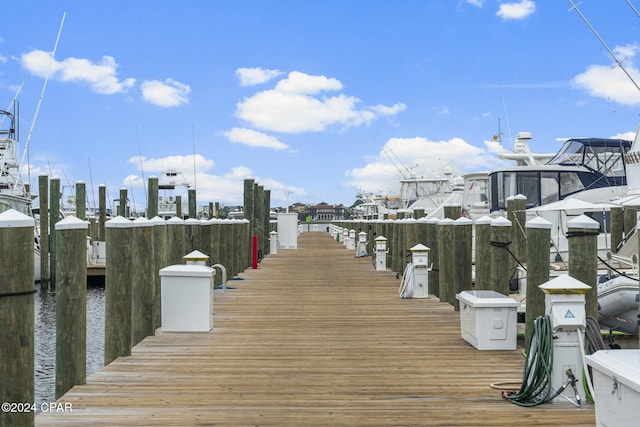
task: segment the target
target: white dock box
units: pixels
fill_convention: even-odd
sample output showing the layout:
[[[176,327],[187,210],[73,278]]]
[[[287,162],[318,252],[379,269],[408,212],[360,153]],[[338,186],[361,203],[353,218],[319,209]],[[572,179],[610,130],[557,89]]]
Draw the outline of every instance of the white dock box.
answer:
[[[163,268],[159,271],[161,278],[161,327],[164,332],[209,332],[213,327],[213,293],[215,269],[202,265],[187,264],[189,265],[174,265]]]
[[[586,356],[587,364],[592,367],[595,398],[596,426],[638,426],[640,421],[640,350],[632,349],[617,350],[600,350],[591,355]]]
[[[517,307],[521,304],[509,297],[492,290],[478,290],[474,291],[463,291],[455,296],[460,302],[460,311],[461,337],[479,350],[515,350],[517,346]]]

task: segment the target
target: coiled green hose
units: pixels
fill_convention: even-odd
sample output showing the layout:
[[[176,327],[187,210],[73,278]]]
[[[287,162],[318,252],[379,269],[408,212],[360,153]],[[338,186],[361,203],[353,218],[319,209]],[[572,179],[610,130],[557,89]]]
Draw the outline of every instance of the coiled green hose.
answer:
[[[551,375],[553,360],[553,337],[550,316],[541,316],[534,320],[534,331],[531,339],[526,349],[527,356],[520,390],[516,392],[504,392],[502,396],[517,405],[527,407],[535,406],[546,402],[552,399],[551,392]]]

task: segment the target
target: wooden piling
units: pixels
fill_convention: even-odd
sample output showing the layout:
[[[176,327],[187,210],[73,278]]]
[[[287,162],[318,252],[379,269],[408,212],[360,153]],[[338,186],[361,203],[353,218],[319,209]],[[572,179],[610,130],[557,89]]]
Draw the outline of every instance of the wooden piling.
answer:
[[[404,262],[402,266],[403,272],[407,264],[411,262],[411,253],[410,249],[419,243],[416,238],[416,220],[413,218],[407,218],[403,221],[404,237],[404,247],[405,255]],[[371,252],[368,253],[371,254]]]
[[[452,246],[454,220],[450,218],[445,218],[439,222],[438,227],[439,274],[439,297],[441,302],[446,302],[453,305],[455,297],[453,287],[454,264],[453,259],[453,244]]]
[[[394,269],[397,273],[401,274],[404,272],[404,268],[406,264],[407,254],[408,256],[407,249],[404,244],[404,214],[402,219],[397,219],[395,225],[394,242],[395,246],[394,257],[395,259],[393,263]]]
[[[387,264],[391,271],[398,273],[399,268],[398,265],[398,252],[400,251],[398,243],[399,233],[398,231],[400,223],[398,219],[390,221],[389,228],[389,235],[388,239],[389,247],[389,256],[390,258],[388,264]]]
[[[630,206],[624,206],[624,234],[626,239],[630,238],[633,232],[633,228],[637,225],[637,218],[638,208]]]
[[[454,296],[463,291],[472,289],[472,238],[473,224],[471,220],[464,217],[460,217],[454,221],[453,228],[453,255],[452,262],[454,263],[453,274],[453,297],[452,301],[455,311],[459,311],[459,300]]]
[[[391,241],[390,237],[392,232],[391,230],[393,221],[388,219],[382,220],[381,230],[380,234],[387,238],[387,252],[385,258],[386,266],[390,271],[391,261],[391,256],[390,252],[391,245]]]
[[[131,347],[135,346],[146,337],[154,335],[155,331],[154,324],[155,278],[157,269],[155,264],[153,224],[146,218],[140,217],[133,221],[132,264],[132,310],[131,333]]]
[[[192,188],[191,188],[189,189],[188,190],[188,217],[191,218],[197,218],[197,211],[196,194],[196,190]]]
[[[459,218],[461,213],[462,206],[459,204],[451,204],[449,205],[445,205],[444,208],[444,215],[445,219],[450,219],[455,220]]]
[[[483,216],[475,221],[475,290],[491,290],[491,226],[492,218],[488,216]]]
[[[263,252],[263,256],[268,255],[270,250],[269,233],[269,226],[271,206],[270,207],[271,199],[271,191],[266,188],[263,192],[263,215],[262,219],[263,225],[262,229],[263,231],[263,235],[262,239],[263,243],[262,248]]]
[[[611,253],[618,253],[618,247],[623,238],[624,230],[624,211],[622,207],[614,207],[610,209],[610,229]]]
[[[217,218],[213,218],[213,219],[209,221],[210,225],[210,230],[209,234],[210,242],[209,244],[210,250],[209,254],[212,267],[215,264],[221,264],[220,253],[221,250],[220,245],[220,232],[221,224],[223,220]],[[221,274],[216,274],[215,281],[215,285],[221,284]],[[242,252],[242,259],[245,260],[246,258]]]
[[[196,218],[191,217],[184,220],[185,240],[185,244],[184,255],[188,254],[194,250],[198,250],[202,252],[202,248],[198,247],[197,243],[199,239],[199,229],[200,223]]]
[[[510,248],[515,258],[516,259],[511,258],[511,264],[514,269],[518,266],[518,261],[523,264],[526,264],[527,259],[526,246],[526,233],[525,229],[526,215],[526,208],[527,198],[522,193],[507,199],[508,206],[511,198],[512,208],[510,215],[506,218],[512,221],[511,234],[511,243]]]
[[[57,400],[74,386],[86,383],[86,307],[87,291],[86,268],[87,251],[86,242],[88,225],[86,221],[75,217],[69,216],[55,224],[57,246],[56,325],[56,337],[55,396]]]
[[[107,209],[106,198],[106,186],[102,184],[98,186],[99,192],[99,214],[98,237],[98,241],[105,241],[106,237],[105,229]]]
[[[549,245],[551,234],[552,223],[541,217],[538,217],[526,222],[527,242],[527,277],[525,329],[525,349],[533,336],[534,323],[536,318],[545,314],[545,298],[543,292],[539,289],[539,285],[546,283],[549,279],[549,269],[550,265],[549,252]]]
[[[240,244],[239,249],[239,253],[248,252],[249,248],[250,236],[250,224],[248,220],[244,219],[243,218],[239,233],[240,237],[239,242]],[[245,271],[248,267],[248,264],[241,263],[240,265],[241,271]]]
[[[569,254],[569,275],[591,287],[585,296],[585,307],[587,316],[591,316],[597,319],[598,315],[597,290],[597,239],[599,227],[599,223],[585,215],[581,215],[571,220],[567,221]]]
[[[47,174],[41,174],[39,177],[39,209],[40,213],[39,224],[39,228],[38,232],[40,245],[40,277],[41,285],[49,283],[49,210],[48,206],[49,202],[49,182]]]
[[[510,264],[510,256],[508,250],[510,243],[511,230],[512,222],[502,217],[498,217],[491,222],[491,289],[505,295],[509,295],[509,281],[511,277]]]
[[[256,186],[255,205],[255,223],[256,233],[258,237],[258,249],[262,255],[262,250],[265,238],[264,225],[264,218],[265,214],[264,209],[264,188],[261,184]]]
[[[429,287],[429,292],[439,298],[440,294],[439,287],[439,256],[438,233],[438,225],[440,220],[436,218],[431,218],[426,220],[426,236],[425,245],[431,249],[429,257],[430,269],[428,273]]]
[[[159,194],[159,178],[155,176],[150,176],[148,179],[148,185],[147,210],[146,214],[147,218],[152,219],[158,216]]]
[[[127,207],[127,201],[128,199],[127,190],[125,187],[121,187],[119,191],[119,195],[117,211],[117,215],[122,217],[124,218],[128,218],[128,215],[126,207]]]
[[[430,248],[427,243],[427,220],[424,216],[415,221],[415,238],[417,243],[420,243]],[[431,256],[428,257],[431,263]]]
[[[35,331],[34,300],[34,247],[33,243],[35,222],[33,218],[13,209],[0,213],[0,266],[0,309],[0,403],[35,403],[34,376],[34,335]],[[0,415],[0,426],[33,426],[35,413],[31,411],[15,412],[5,411],[4,405]]]
[[[244,218],[250,222],[250,232],[253,233],[254,221],[254,206],[255,202],[254,193],[255,180],[250,178],[244,180],[243,204]],[[247,250],[245,254],[246,259],[245,260],[244,265],[251,265],[252,262],[251,257],[251,249],[249,244]]]
[[[153,252],[155,269],[154,273],[153,322],[153,326],[154,330],[161,326],[161,278],[159,274],[159,270],[170,265],[168,259],[168,250],[167,227],[166,221],[159,216],[155,216],[149,220],[153,226],[153,243],[154,247]]]
[[[180,195],[176,195],[178,196],[175,196],[175,205],[176,209],[175,216],[179,218],[180,219],[184,220],[184,217],[182,211],[182,198]]]
[[[76,217],[82,220],[87,220],[86,211],[86,183],[83,181],[76,181],[75,192],[76,192],[75,203]]]
[[[235,220],[229,219],[222,222],[220,230],[220,251],[221,263],[227,268],[230,278],[234,277],[237,273],[236,268],[232,254],[229,249],[233,243],[234,233],[233,224]]]
[[[106,256],[107,260],[105,272],[105,366],[121,356],[129,356],[131,352],[132,290],[132,273],[131,269],[133,230],[133,225],[131,221],[121,216],[117,216],[105,223],[106,241]]]
[[[55,289],[56,275],[56,248],[55,229],[55,225],[60,219],[60,212],[61,208],[60,203],[61,195],[60,182],[60,178],[56,177],[52,177],[50,180],[50,199],[49,222],[49,258],[50,262],[49,266],[50,270],[50,286]]]
[[[210,233],[211,225],[208,219],[201,219],[199,228],[198,237],[199,235],[198,247],[201,248],[200,251],[208,255],[209,255],[209,259],[206,264],[210,266],[211,262],[211,256],[210,258],[211,250],[211,246]]]
[[[167,241],[170,242],[168,249],[168,257],[169,265],[174,265],[183,264],[183,260],[182,257],[187,254],[185,232],[184,220],[177,216],[175,216],[166,221],[167,227]]]

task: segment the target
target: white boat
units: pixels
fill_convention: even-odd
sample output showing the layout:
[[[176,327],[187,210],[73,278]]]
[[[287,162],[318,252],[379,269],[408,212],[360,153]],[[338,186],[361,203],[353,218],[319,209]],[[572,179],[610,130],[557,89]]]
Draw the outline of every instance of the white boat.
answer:
[[[31,209],[32,197],[27,193],[19,171],[19,165],[17,153],[17,148],[18,142],[16,138],[16,118],[14,114],[8,111],[0,110],[0,212],[13,209],[27,215],[33,216]],[[34,242],[35,257],[34,258],[35,280],[40,282],[40,258],[39,235],[36,227]]]
[[[520,194],[526,196],[527,220],[539,215],[553,223],[552,231],[553,247],[550,253],[551,261],[567,262],[568,258],[566,239],[566,221],[574,216],[586,213],[601,224],[601,234],[599,247],[602,251],[600,255],[605,256],[609,247],[609,235],[605,232],[610,230],[606,212],[612,205],[603,205],[598,203],[611,200],[627,193],[627,175],[625,155],[631,149],[632,141],[618,139],[590,138],[574,138],[566,141],[558,153],[544,165],[517,166],[498,169],[489,173],[490,208],[492,212],[506,210],[506,202],[508,198]],[[570,200],[587,202],[584,207],[569,206]]]
[[[159,182],[158,212],[158,216],[164,219],[169,219],[177,214],[176,197],[174,193],[176,188],[181,186],[188,189],[190,185],[186,180],[182,172],[172,169],[164,172]]]
[[[635,278],[631,277],[619,276],[602,282],[598,284],[598,321],[601,327],[633,335],[638,335],[639,292],[639,281],[638,283],[637,273]]]
[[[427,215],[445,204],[450,203],[452,194],[456,191],[462,195],[463,186],[463,182],[462,178],[453,174],[450,169],[446,169],[442,175],[436,174],[429,176],[412,176],[400,180],[400,196],[403,204],[402,208],[411,211],[418,209],[423,209]]]

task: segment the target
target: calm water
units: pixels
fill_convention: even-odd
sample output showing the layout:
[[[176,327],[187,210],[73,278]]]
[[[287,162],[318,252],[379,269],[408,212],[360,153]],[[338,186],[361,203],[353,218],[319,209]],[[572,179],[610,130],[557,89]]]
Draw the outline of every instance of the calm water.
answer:
[[[35,295],[35,401],[37,409],[43,403],[55,402],[55,382],[56,320],[55,291],[42,289]],[[103,286],[92,286],[87,287],[87,377],[103,367],[104,361],[104,311],[105,291]]]

